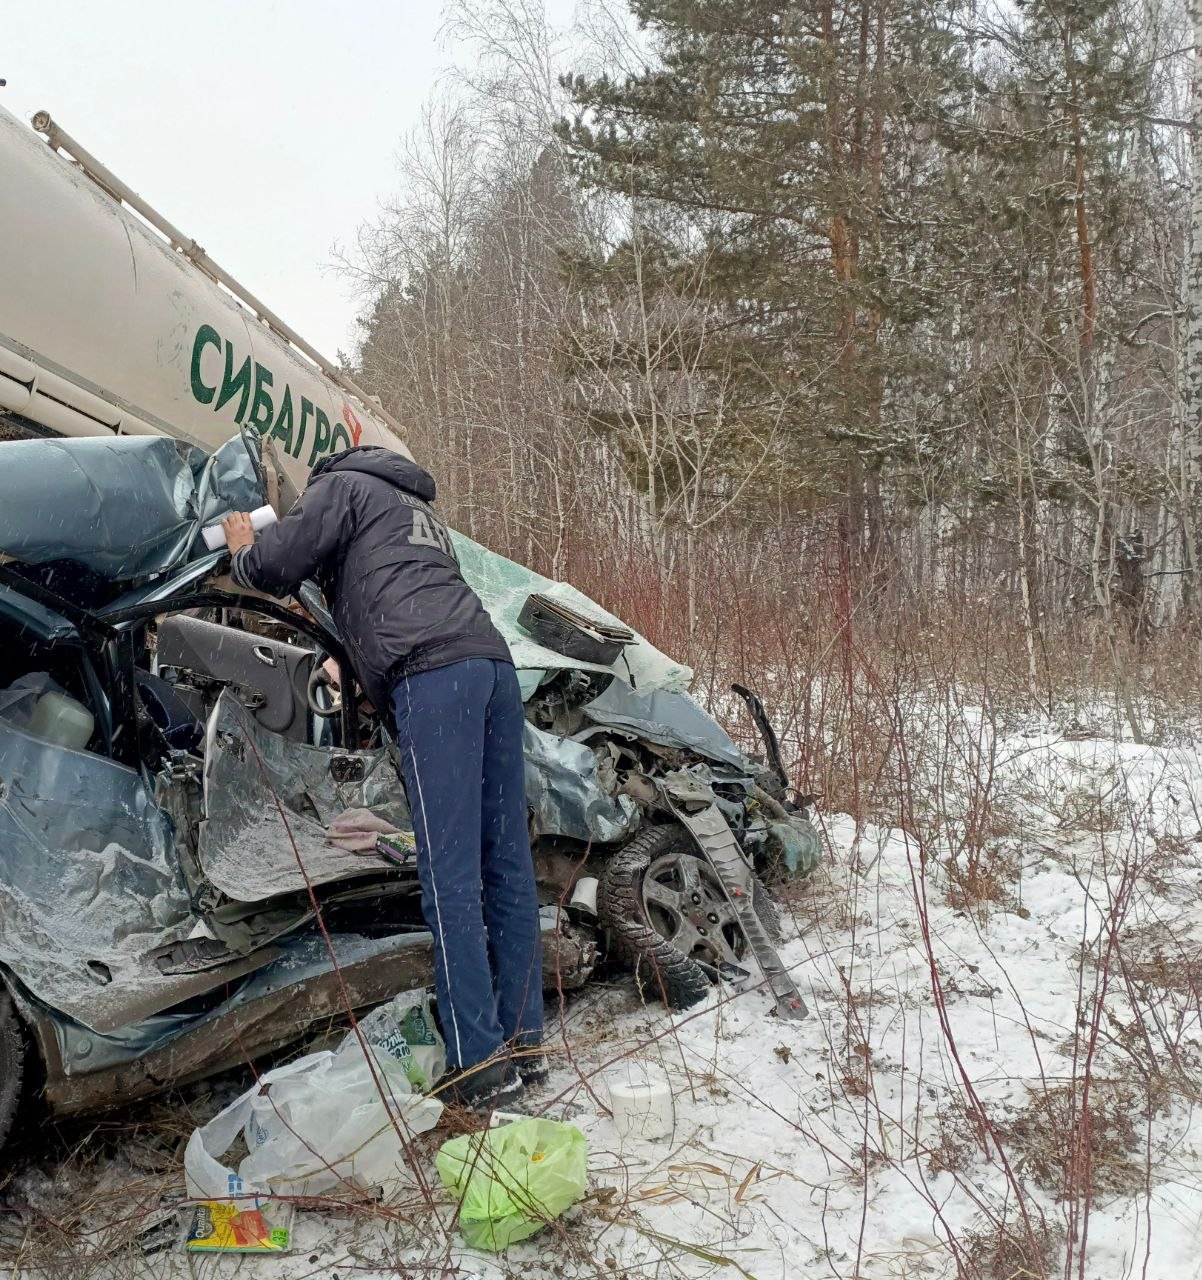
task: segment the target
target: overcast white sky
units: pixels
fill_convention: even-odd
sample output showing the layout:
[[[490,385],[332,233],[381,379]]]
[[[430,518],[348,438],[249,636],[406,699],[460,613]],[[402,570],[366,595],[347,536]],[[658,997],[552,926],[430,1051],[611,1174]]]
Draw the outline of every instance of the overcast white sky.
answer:
[[[347,241],[396,185],[395,154],[400,136],[417,123],[421,103],[453,56],[438,40],[440,0],[208,0],[199,5],[172,0],[8,0],[0,24],[0,105],[26,119],[43,107],[67,131],[326,355],[351,348],[357,304],[343,281],[327,269],[334,240]],[[548,8],[557,17],[571,16],[570,0],[555,0]]]

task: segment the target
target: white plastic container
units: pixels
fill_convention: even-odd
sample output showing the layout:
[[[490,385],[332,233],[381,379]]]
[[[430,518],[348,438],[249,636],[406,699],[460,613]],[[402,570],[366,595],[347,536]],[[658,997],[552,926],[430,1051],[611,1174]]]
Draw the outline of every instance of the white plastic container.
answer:
[[[599,881],[596,877],[587,876],[578,879],[568,905],[570,909],[585,919],[592,921],[597,919],[597,900]]]
[[[36,701],[26,728],[30,734],[50,743],[75,750],[83,750],[91,738],[94,727],[94,716],[82,703],[66,694],[53,691],[44,692]]]
[[[202,534],[205,544],[209,551],[216,551],[222,549],[226,544],[224,529],[220,523],[205,526],[202,530]],[[270,525],[276,523],[277,517],[273,508],[269,505],[265,505],[249,513],[252,528],[257,532]]]
[[[659,1139],[671,1135],[675,1127],[674,1099],[666,1072],[658,1066],[632,1063],[620,1066],[607,1076],[608,1090],[614,1125],[623,1138]]]
[[[490,1113],[489,1128],[497,1128],[530,1118],[527,1114],[523,1113],[495,1110]]]

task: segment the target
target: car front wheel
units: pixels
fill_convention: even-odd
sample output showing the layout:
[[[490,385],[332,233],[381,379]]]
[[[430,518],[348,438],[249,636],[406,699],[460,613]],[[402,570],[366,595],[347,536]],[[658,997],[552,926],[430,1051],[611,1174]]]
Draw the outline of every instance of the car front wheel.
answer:
[[[660,996],[672,1009],[686,1009],[706,996],[713,977],[748,965],[747,942],[713,868],[700,854],[689,833],[677,823],[647,827],[612,857],[601,875],[598,896],[598,915],[621,957],[632,963],[640,983]],[[770,938],[780,937],[780,916],[764,885],[755,880],[753,906]]]

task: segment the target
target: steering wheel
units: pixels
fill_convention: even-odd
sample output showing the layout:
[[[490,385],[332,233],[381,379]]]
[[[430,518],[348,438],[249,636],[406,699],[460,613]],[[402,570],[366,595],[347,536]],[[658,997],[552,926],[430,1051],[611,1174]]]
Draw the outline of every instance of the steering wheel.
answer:
[[[331,694],[331,706],[323,707],[317,702],[316,693],[319,686],[330,687],[329,678],[320,663],[315,662],[308,678],[306,696],[308,707],[313,714],[323,719],[331,719],[341,715],[342,703],[340,692],[337,696]]]

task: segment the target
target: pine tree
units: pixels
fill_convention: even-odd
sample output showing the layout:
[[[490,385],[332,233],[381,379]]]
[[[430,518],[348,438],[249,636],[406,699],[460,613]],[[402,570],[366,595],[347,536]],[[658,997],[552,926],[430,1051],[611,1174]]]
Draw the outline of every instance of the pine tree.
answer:
[[[875,475],[887,460],[914,447],[912,431],[899,438],[889,417],[888,371],[915,367],[907,335],[944,301],[928,277],[936,125],[961,91],[951,37],[938,7],[898,7],[872,0],[857,4],[804,6],[759,0],[639,0],[632,6],[657,55],[657,65],[624,80],[576,77],[567,82],[579,113],[560,133],[585,184],[628,198],[635,212],[634,233],[649,241],[639,259],[656,265],[650,284],[662,289],[704,276],[704,309],[721,316],[708,338],[720,348],[719,366],[738,372],[741,395],[726,404],[727,414],[778,416],[787,425],[785,461],[804,485],[840,495],[849,542],[872,545],[883,537]],[[596,279],[631,279],[629,242],[596,269]]]

